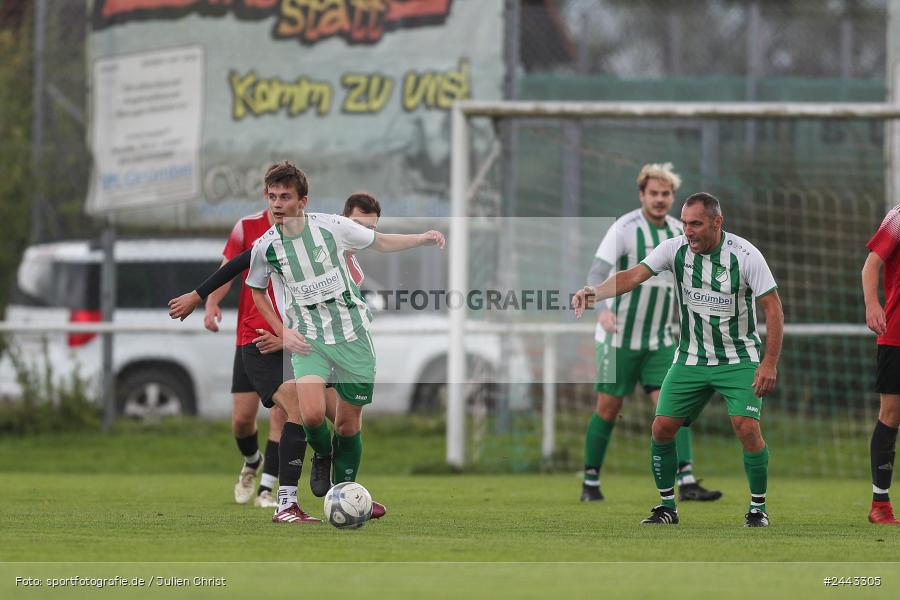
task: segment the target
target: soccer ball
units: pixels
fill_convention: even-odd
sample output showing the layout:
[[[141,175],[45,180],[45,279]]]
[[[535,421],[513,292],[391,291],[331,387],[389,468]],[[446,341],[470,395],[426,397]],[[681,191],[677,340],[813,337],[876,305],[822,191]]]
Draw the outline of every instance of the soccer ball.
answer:
[[[369,520],[372,514],[372,500],[368,491],[361,485],[355,482],[342,482],[332,487],[327,493],[324,500],[324,513],[328,522],[337,528],[342,529],[360,528]]]

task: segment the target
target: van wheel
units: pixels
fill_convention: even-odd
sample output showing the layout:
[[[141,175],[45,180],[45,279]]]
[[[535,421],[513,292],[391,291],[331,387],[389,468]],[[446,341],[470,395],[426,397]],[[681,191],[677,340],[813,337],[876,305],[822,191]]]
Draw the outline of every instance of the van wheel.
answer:
[[[117,410],[119,415],[140,420],[151,420],[169,416],[196,415],[196,404],[192,387],[182,374],[158,367],[148,367],[128,372],[118,380],[116,387]]]

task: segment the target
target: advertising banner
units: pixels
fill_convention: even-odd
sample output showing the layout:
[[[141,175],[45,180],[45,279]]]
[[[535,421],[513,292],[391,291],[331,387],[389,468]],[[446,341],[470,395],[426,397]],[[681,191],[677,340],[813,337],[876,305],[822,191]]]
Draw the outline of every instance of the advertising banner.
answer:
[[[87,209],[95,215],[114,210],[123,220],[197,227],[229,226],[237,217],[262,207],[262,175],[268,163],[290,159],[309,175],[311,209],[337,212],[348,194],[362,189],[376,194],[393,216],[446,215],[449,178],[449,109],[455,101],[466,99],[498,99],[502,96],[503,1],[491,0],[93,0],[90,45],[92,84],[90,140],[95,163]]]

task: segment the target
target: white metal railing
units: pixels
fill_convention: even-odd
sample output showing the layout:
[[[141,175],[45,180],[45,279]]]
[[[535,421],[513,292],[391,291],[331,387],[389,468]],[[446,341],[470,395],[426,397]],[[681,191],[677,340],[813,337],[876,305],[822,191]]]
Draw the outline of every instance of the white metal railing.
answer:
[[[540,118],[682,118],[713,119],[746,118],[768,119],[776,118],[855,119],[900,119],[900,104],[868,102],[862,103],[754,102],[644,102],[639,101],[619,102],[535,101],[470,101],[457,102],[454,108],[467,117]]]
[[[555,451],[556,394],[559,344],[557,338],[567,335],[593,335],[595,324],[591,322],[560,324],[514,324],[480,323],[468,321],[464,324],[466,333],[491,333],[513,335],[543,335],[542,378],[542,439],[541,443],[542,459],[550,459]],[[865,325],[846,323],[815,323],[811,324],[785,324],[784,335],[793,337],[844,336],[875,336]],[[453,446],[453,457],[465,456],[464,440],[451,440],[448,426],[448,449]],[[462,388],[463,386],[453,385],[456,380],[448,378],[448,392],[455,387]],[[756,327],[763,337],[766,333],[766,324],[760,324]],[[459,466],[463,465],[451,461],[451,456],[448,452],[448,463]],[[675,332],[677,338],[677,326]]]
[[[581,322],[552,324],[542,323],[491,323],[471,321],[464,321],[465,333],[528,336],[543,336],[542,377],[542,458],[549,459],[555,451],[556,390],[557,384],[559,337],[571,335],[593,335],[595,325],[590,319]],[[165,334],[194,335],[207,333],[205,329],[176,323],[161,325],[110,323],[87,323],[25,324],[0,321],[0,333],[23,333],[27,334],[60,333]],[[785,324],[785,336],[800,337],[811,337],[827,335],[854,336],[873,335],[865,325],[846,323],[816,323],[812,324]],[[420,326],[414,323],[392,323],[390,327],[380,328],[376,319],[372,334],[386,337],[398,335],[451,333],[449,325]],[[450,419],[448,414],[447,456],[450,463],[452,445],[453,456],[463,460],[465,452],[464,442],[451,437]],[[459,373],[448,368],[448,394],[457,388],[463,394],[463,385],[452,385],[461,381]],[[220,333],[233,333],[237,330],[235,326],[220,326]],[[763,323],[757,327],[761,335],[765,335],[766,327]],[[458,417],[461,421],[465,417],[463,401],[463,413]],[[448,353],[448,364],[452,355]],[[454,461],[450,464],[463,465]]]

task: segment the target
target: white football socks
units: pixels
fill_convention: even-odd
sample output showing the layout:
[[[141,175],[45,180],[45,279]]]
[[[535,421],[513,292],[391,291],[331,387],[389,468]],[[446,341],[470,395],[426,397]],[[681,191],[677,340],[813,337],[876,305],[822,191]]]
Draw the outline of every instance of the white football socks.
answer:
[[[297,486],[281,486],[278,491],[278,510],[280,511],[288,508],[293,504],[297,503]]]

